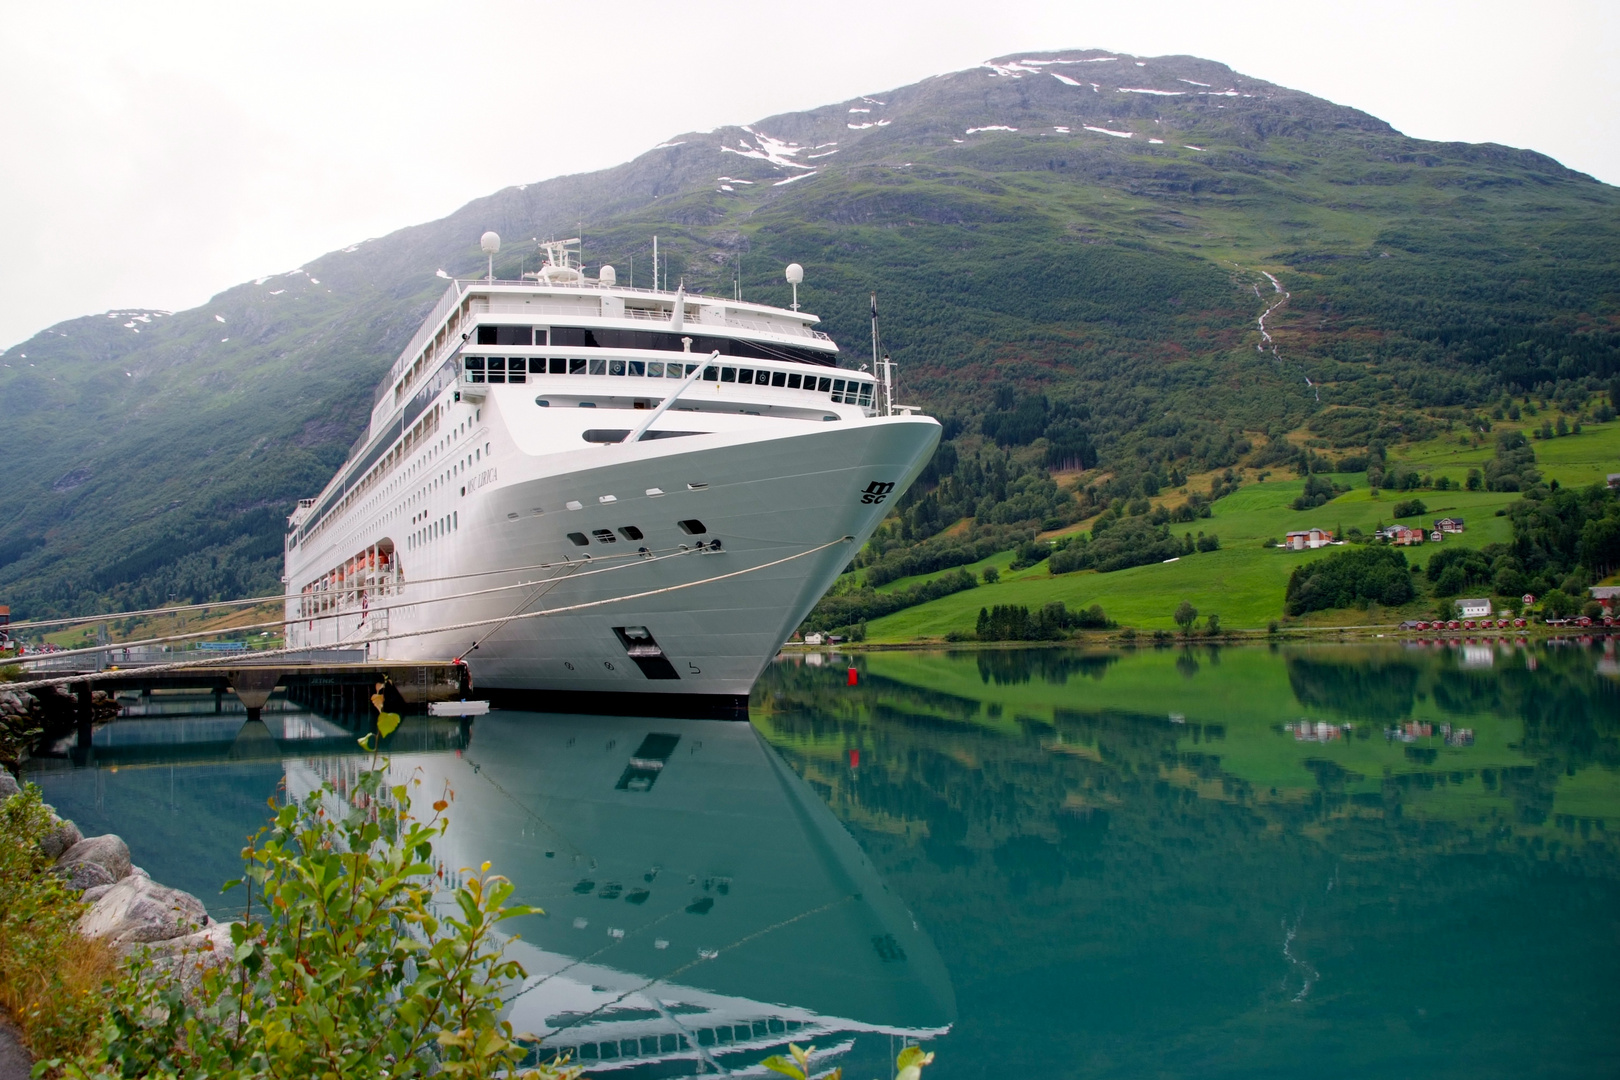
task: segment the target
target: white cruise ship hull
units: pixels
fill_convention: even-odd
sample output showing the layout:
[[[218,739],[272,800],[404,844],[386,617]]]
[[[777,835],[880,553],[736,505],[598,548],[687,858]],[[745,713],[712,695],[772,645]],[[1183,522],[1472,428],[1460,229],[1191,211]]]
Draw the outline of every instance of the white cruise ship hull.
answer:
[[[941,429],[931,418],[899,416],[838,423],[762,427],[626,445],[589,446],[563,453],[526,454],[515,439],[480,470],[495,477],[467,496],[453,494],[455,530],[399,552],[404,581],[394,591],[338,616],[296,626],[297,644],[366,647],[371,658],[403,661],[465,659],[476,692],[561,694],[556,704],[577,704],[572,695],[654,694],[746,698],[756,678],[892,507],[892,496],[873,502],[866,492],[875,483],[904,492],[932,453]],[[329,551],[309,554],[316,565],[355,544],[338,539]],[[622,629],[645,628],[651,645],[627,644]],[[680,521],[701,521],[705,531],[694,536],[681,529]],[[643,535],[639,542],[626,541],[620,531],[630,525]],[[586,550],[567,539],[571,532],[593,539]]]

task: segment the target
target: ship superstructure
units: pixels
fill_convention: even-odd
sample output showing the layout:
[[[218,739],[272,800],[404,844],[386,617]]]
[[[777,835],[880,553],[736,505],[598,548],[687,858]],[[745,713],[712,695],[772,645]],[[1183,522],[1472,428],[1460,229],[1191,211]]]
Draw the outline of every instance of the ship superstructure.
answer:
[[[620,286],[610,265],[589,278],[578,264],[576,240],[546,244],[548,259],[532,280],[455,280],[379,386],[367,432],[321,495],[298,504],[285,541],[289,645],[364,648],[373,660],[464,659],[479,690],[740,697],[921,470],[940,437],[938,422],[892,403],[892,376],[837,367],[838,349],[809,313],[729,299]]]

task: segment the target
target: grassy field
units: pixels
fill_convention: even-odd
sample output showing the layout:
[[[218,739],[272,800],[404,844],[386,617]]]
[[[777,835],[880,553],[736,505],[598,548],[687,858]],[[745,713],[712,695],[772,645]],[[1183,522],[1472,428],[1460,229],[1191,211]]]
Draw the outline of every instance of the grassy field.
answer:
[[[1220,537],[1222,550],[1106,574],[1091,571],[1053,576],[1045,565],[1011,572],[1012,552],[1002,552],[968,568],[976,575],[993,564],[1002,580],[909,609],[868,624],[868,640],[879,644],[941,638],[953,631],[972,631],[980,608],[1003,603],[1035,607],[1058,600],[1073,608],[1101,604],[1111,619],[1141,629],[1174,629],[1171,613],[1184,598],[1205,614],[1218,613],[1225,628],[1262,628],[1282,615],[1283,592],[1293,567],[1321,556],[1319,552],[1285,552],[1262,544],[1298,528],[1325,527],[1340,535],[1352,526],[1368,533],[1393,521],[1393,505],[1414,496],[1426,504],[1425,522],[1437,516],[1463,517],[1469,526],[1463,535],[1448,537],[1444,544],[1477,547],[1511,538],[1510,521],[1496,513],[1520,498],[1516,492],[1429,491],[1399,494],[1368,491],[1364,475],[1334,477],[1353,489],[1314,511],[1295,511],[1289,506],[1304,488],[1302,479],[1254,481],[1214,505],[1212,517],[1174,530],[1213,533]],[[1620,469],[1620,422],[1587,426],[1582,434],[1534,443],[1543,476],[1566,485],[1586,485]],[[1494,441],[1464,448],[1452,435],[1401,448],[1389,458],[1462,481],[1469,468],[1482,467],[1493,453]],[[1429,612],[1433,601],[1422,599],[1402,610],[1322,612],[1300,621],[1307,625],[1345,625],[1386,622]],[[1420,566],[1444,546],[1431,543],[1407,550],[1407,559]],[[902,588],[938,575],[917,575],[885,587]]]

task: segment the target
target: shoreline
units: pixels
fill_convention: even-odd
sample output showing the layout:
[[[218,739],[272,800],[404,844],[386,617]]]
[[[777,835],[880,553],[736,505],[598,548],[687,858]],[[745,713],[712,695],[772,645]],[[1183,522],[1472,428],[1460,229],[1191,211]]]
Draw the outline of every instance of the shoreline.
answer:
[[[919,639],[903,642],[841,642],[834,645],[806,645],[797,641],[782,645],[777,655],[842,654],[895,651],[978,650],[1080,647],[1161,647],[1177,645],[1245,645],[1331,639],[1342,641],[1390,641],[1429,645],[1512,642],[1608,637],[1620,638],[1620,627],[1527,627],[1516,630],[1434,631],[1401,630],[1396,624],[1373,624],[1352,626],[1224,630],[1214,636],[1201,633],[1186,636],[1174,631],[1138,631],[1131,637],[1122,636],[1122,631],[1095,632],[1058,639],[982,641],[973,640],[951,641],[943,638]]]

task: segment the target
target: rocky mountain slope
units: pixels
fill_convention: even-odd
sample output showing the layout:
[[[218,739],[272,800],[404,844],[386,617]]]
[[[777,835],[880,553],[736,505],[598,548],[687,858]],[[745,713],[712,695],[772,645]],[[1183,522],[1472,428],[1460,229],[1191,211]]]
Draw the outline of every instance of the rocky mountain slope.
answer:
[[[1191,57],[1142,58],[1084,50],[1014,56],[866,97],[705,133],[684,133],[617,168],[504,189],[438,220],[324,255],[291,272],[232,287],[191,312],[107,312],[55,325],[0,356],[0,413],[12,459],[0,476],[0,592],[21,615],[275,591],[284,513],[324,484],[362,428],[373,387],[452,276],[482,272],[477,237],[491,227],[507,239],[496,270],[509,278],[538,265],[533,237],[584,235],[586,264],[614,263],[622,279],[649,285],[655,233],[671,285],[786,303],[781,266],[796,260],[808,269],[801,297],[860,363],[869,291],[880,293],[886,344],[903,365],[909,393],[973,438],[983,429],[1010,448],[1079,440],[1118,475],[1145,463],[1205,467],[1302,425],[1333,446],[1392,440],[1516,389],[1558,389],[1620,373],[1620,192],[1528,150],[1411,140],[1376,118]]]

